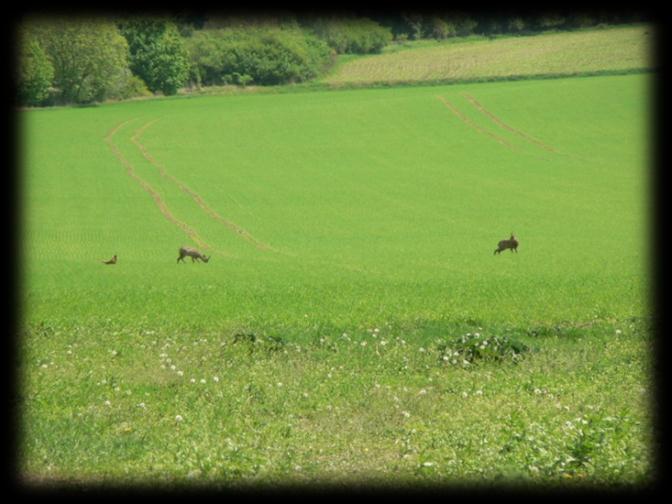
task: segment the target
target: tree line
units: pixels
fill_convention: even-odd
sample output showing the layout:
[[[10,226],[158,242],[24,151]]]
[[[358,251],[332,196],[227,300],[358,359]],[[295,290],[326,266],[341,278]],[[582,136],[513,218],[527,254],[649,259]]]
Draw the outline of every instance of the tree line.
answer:
[[[437,40],[474,35],[528,34],[551,30],[568,30],[593,26],[644,21],[642,15],[630,13],[546,14],[534,16],[498,15],[475,17],[458,11],[440,14],[400,14],[332,16],[297,16],[290,14],[260,18],[231,16],[225,17],[188,16],[93,18],[46,17],[26,19],[18,28],[18,55],[16,68],[17,100],[20,106],[43,106],[65,104],[83,104],[112,99],[123,99],[154,94],[174,95],[180,88],[232,84],[244,86],[249,84],[268,85],[304,82],[319,76],[334,63],[337,54],[352,53],[356,54],[379,53],[390,43],[432,38]]]

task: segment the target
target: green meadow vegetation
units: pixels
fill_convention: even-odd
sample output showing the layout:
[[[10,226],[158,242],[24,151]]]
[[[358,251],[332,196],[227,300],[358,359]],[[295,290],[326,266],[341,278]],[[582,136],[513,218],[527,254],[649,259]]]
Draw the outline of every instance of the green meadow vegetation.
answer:
[[[651,408],[648,192],[650,74],[266,94],[178,97],[87,107],[21,111],[22,149],[21,417],[20,474],[26,482],[207,484],[229,486],[297,484],[369,485],[478,484],[626,485],[647,482],[653,473]],[[176,262],[180,245],[197,248],[210,257],[209,263]],[[518,251],[493,255],[497,242],[513,233],[519,238]],[[464,45],[482,52],[481,44],[511,44],[506,40]],[[425,78],[451,76],[430,68]],[[364,57],[339,68],[343,76]],[[357,67],[370,80],[380,74]],[[117,265],[101,264],[116,253]]]

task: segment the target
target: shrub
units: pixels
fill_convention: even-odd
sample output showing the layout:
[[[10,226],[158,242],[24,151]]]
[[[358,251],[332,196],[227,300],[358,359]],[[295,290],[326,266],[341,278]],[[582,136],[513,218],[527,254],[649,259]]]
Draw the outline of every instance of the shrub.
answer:
[[[127,70],[119,80],[115,87],[112,88],[109,93],[109,98],[123,100],[138,97],[152,96],[152,92],[147,87],[144,81],[129,70]]]
[[[500,336],[484,337],[479,333],[467,333],[467,334],[439,344],[438,348],[440,361],[446,364],[461,365],[466,363],[470,364],[478,360],[502,361],[508,360],[515,362],[519,360],[521,355],[529,350],[528,346],[520,342],[511,339],[507,336]]]
[[[244,29],[233,27],[215,30],[205,30],[195,33],[188,42],[192,78],[203,85],[215,85],[233,82],[243,85],[251,81],[262,85],[300,82],[317,76],[325,65],[330,61],[330,51],[326,43],[297,28],[257,27]]]

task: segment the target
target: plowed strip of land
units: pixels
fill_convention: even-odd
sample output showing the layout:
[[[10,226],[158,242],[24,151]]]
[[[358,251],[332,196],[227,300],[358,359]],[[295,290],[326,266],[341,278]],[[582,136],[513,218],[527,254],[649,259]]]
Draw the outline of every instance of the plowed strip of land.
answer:
[[[127,174],[137,182],[152,198],[165,218],[178,227],[191,239],[201,247],[207,249],[213,249],[198,234],[195,230],[185,223],[176,218],[167,206],[157,191],[146,181],[137,174],[134,167],[128,160],[114,143],[113,140],[114,135],[123,127],[136,119],[132,119],[121,123],[112,129],[104,139],[115,156],[122,164],[126,169]]]
[[[544,149],[551,152],[557,152],[556,149],[533,137],[520,130],[517,129],[505,123],[481,104],[472,96],[466,93],[462,93],[463,96],[482,113],[491,119],[496,124],[502,128],[514,133],[528,141],[535,144]]]
[[[450,102],[441,96],[437,96],[438,99],[442,101],[447,108],[465,124],[479,133],[483,134],[492,138],[499,143],[511,149],[513,148],[510,143],[503,138],[489,131],[484,129],[479,126],[473,121],[465,115]]]
[[[145,131],[152,125],[158,121],[158,118],[146,124],[137,130],[132,137],[131,140],[138,148],[148,162],[158,169],[159,173],[164,177],[176,184],[181,191],[189,195],[207,215],[223,224],[229,229],[249,242],[255,245],[258,249],[266,251],[271,250],[275,251],[271,246],[257,239],[246,230],[235,223],[223,217],[208,205],[199,194],[175,177],[167,172],[163,166],[149,153],[144,145],[140,142],[140,138]]]

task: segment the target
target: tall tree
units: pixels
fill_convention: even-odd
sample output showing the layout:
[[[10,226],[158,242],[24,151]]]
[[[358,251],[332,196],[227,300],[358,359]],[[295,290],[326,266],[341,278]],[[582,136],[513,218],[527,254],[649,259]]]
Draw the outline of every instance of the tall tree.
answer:
[[[121,32],[128,42],[130,55],[130,66],[133,73],[143,79],[151,91],[155,92],[160,91],[167,95],[175,94],[179,88],[187,82],[189,66],[188,54],[178,29],[174,23],[165,19],[155,18],[131,18],[121,22],[120,27]]]
[[[37,21],[34,26],[35,34],[49,56],[54,68],[54,87],[56,88],[58,101],[65,103],[86,103],[104,99],[109,89],[115,85],[119,79],[124,78],[124,71],[127,67],[128,48],[125,40],[119,33],[115,25],[111,22],[99,19],[81,19],[71,20],[64,18],[51,18],[47,20]]]
[[[19,53],[17,69],[18,104],[23,105],[41,105],[48,96],[54,76],[54,68],[46,53],[36,38],[26,30],[22,30],[19,34]]]

